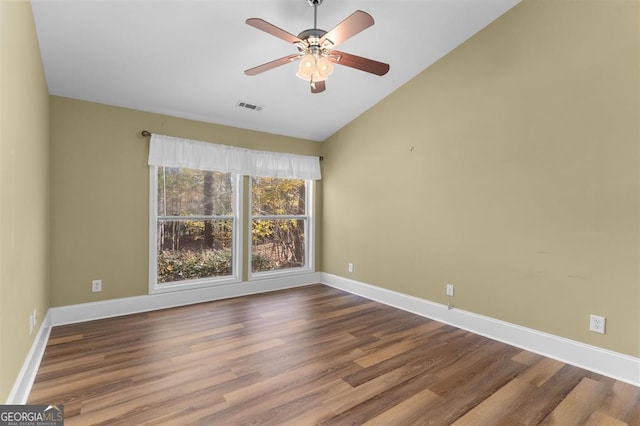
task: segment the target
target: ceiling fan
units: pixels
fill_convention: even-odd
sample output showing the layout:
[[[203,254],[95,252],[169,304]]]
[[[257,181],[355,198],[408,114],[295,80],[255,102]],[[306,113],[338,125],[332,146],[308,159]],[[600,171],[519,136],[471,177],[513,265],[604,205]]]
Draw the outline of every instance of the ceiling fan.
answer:
[[[324,0],[306,0],[314,9],[314,28],[305,30],[296,36],[259,18],[251,18],[246,20],[247,24],[297,46],[298,52],[243,71],[247,75],[253,76],[294,61],[301,60],[297,76],[309,82],[312,93],[320,93],[326,89],[326,79],[333,71],[333,64],[339,64],[381,76],[386,74],[390,68],[388,64],[332,49],[340,44],[374,24],[374,20],[368,13],[358,10],[344,20],[328,32],[317,28],[317,8]]]

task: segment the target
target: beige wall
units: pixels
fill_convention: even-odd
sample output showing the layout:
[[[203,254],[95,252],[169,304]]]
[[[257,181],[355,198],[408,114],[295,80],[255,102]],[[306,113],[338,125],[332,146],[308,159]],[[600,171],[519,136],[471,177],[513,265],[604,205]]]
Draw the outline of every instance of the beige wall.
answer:
[[[139,133],[144,129],[156,133],[248,148],[311,155],[319,155],[323,145],[315,142],[176,118],[138,111],[52,96],[51,101],[51,287],[51,306],[58,306],[148,294],[148,230],[149,170],[147,164],[148,140]],[[102,279],[104,290],[100,293],[91,293],[91,279]]]
[[[48,208],[49,100],[30,6],[29,2],[12,2],[0,1],[0,249],[0,404],[6,400],[29,350],[49,303],[48,270]],[[30,336],[29,317],[36,308],[38,320],[34,332]]]
[[[323,245],[323,271],[446,304],[445,283],[455,284],[454,305],[462,309],[627,354],[640,357],[639,208],[639,133],[638,2],[634,1],[576,1],[526,0],[325,142]],[[588,332],[589,313],[607,316],[607,335]],[[347,273],[347,262],[354,262],[354,273]]]

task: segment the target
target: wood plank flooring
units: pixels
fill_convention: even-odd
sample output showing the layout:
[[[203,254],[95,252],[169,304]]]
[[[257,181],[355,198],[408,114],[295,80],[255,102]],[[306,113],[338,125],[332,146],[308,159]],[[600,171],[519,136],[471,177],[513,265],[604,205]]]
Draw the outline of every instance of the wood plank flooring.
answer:
[[[321,285],[57,327],[53,329],[29,399],[30,404],[65,404],[65,425],[233,425],[256,424],[281,425],[451,425],[640,425],[640,392],[639,388],[338,290]]]

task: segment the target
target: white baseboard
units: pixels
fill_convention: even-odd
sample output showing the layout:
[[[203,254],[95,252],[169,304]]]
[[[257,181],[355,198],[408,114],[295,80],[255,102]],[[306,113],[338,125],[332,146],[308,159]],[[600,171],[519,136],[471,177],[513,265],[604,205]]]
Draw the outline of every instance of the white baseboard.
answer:
[[[368,298],[412,313],[448,324],[514,346],[634,385],[640,387],[640,359],[553,335],[456,308],[449,310],[448,306],[327,273],[322,273],[321,282],[326,285]]]
[[[286,289],[320,283],[320,272],[268,278],[231,284],[166,293],[161,293],[123,298],[58,307],[49,308],[52,326],[74,323],[111,317],[150,311],[204,302],[254,294]]]
[[[48,311],[43,320],[29,352],[26,358],[5,404],[10,405],[22,405],[26,403],[33,384],[42,358],[47,344],[51,328],[50,316]]]

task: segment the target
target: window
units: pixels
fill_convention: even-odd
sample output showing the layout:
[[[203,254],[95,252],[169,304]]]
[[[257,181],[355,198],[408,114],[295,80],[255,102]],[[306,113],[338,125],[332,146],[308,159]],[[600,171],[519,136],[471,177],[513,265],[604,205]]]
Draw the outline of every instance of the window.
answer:
[[[292,274],[313,271],[313,181],[321,178],[319,157],[253,150],[161,135],[151,134],[148,163],[150,167],[149,292],[153,293],[241,282],[244,276],[255,278],[271,274]],[[243,193],[248,193],[249,209],[243,211],[244,200]],[[249,233],[248,239],[242,238],[245,232]]]
[[[310,260],[310,232],[313,228],[310,222],[309,210],[311,206],[311,181],[299,179],[288,179],[264,177],[252,177],[251,183],[251,274],[273,271],[311,270]]]
[[[160,290],[181,285],[198,285],[209,284],[213,281],[222,281],[237,280],[239,276],[239,231],[238,226],[239,196],[238,179],[235,174],[191,169],[159,166],[152,168],[152,180],[155,184],[156,191],[155,202],[155,249],[152,254],[151,265],[155,265],[155,271],[150,271],[152,278],[152,290]]]

